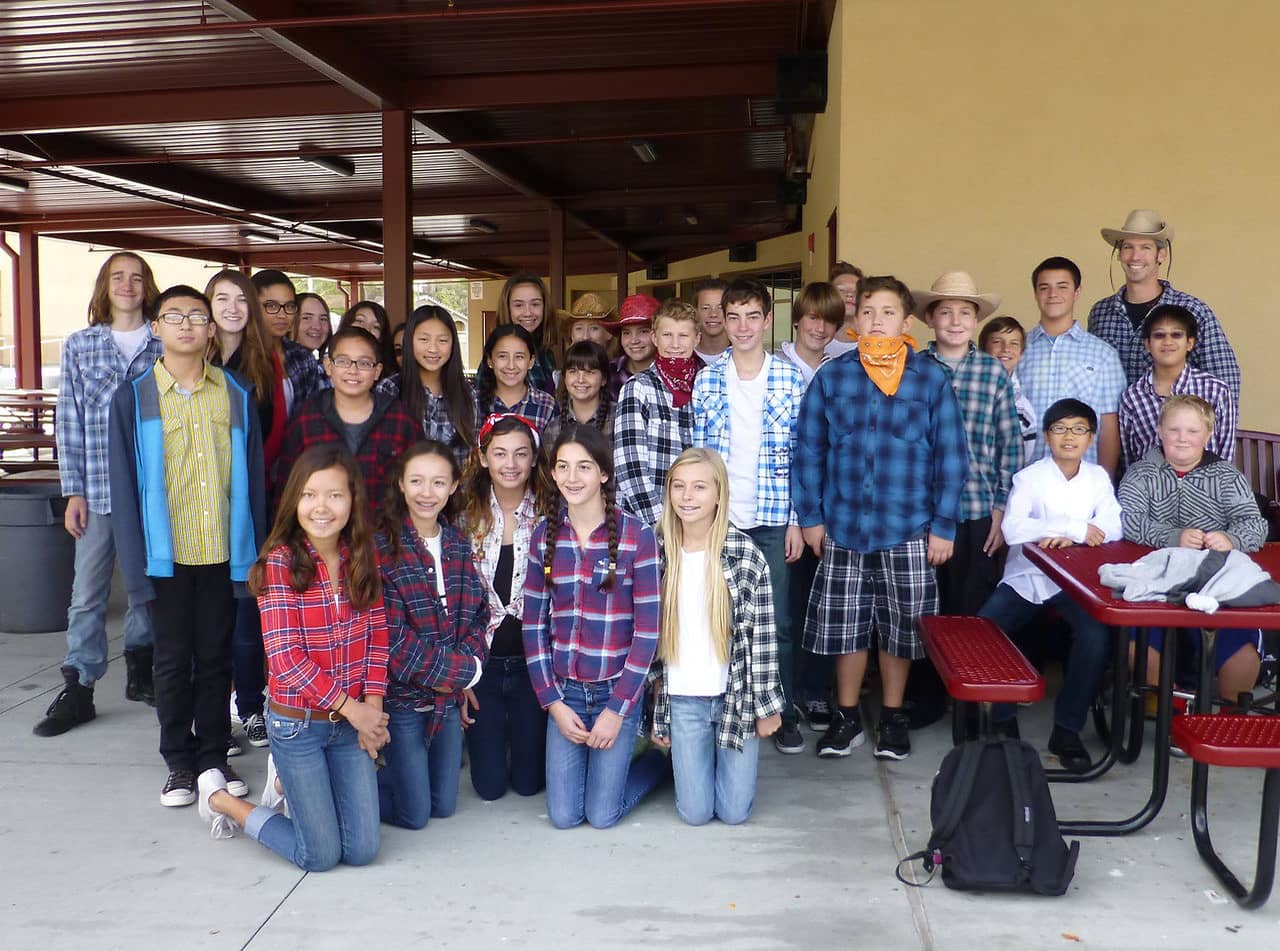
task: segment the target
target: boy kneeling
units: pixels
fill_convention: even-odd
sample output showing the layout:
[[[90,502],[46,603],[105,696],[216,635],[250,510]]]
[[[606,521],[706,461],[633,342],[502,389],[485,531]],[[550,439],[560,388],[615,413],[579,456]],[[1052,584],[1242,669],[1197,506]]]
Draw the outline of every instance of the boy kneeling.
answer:
[[[1105,468],[1082,460],[1098,428],[1095,410],[1078,399],[1063,399],[1052,404],[1044,415],[1043,428],[1050,455],[1015,473],[1002,526],[1009,552],[1001,583],[978,613],[994,621],[1012,639],[1047,605],[1055,608],[1072,629],[1072,640],[1061,691],[1055,702],[1054,723],[1048,746],[1067,771],[1082,772],[1090,768],[1090,757],[1079,736],[1106,669],[1111,641],[1107,627],[1094,619],[1026,558],[1024,544],[1036,544],[1042,548],[1060,548],[1081,543],[1094,546],[1121,538],[1121,510]],[[1016,735],[1016,708],[999,704],[995,712],[996,723],[1008,724],[1004,731]]]

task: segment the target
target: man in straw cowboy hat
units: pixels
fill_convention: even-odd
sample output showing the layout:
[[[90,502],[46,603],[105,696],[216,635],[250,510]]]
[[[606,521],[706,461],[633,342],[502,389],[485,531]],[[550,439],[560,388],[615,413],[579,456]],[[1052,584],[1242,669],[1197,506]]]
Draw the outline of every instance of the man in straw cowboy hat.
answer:
[[[1153,364],[1140,333],[1144,319],[1156,305],[1178,304],[1193,315],[1197,323],[1196,346],[1189,356],[1189,364],[1220,379],[1228,385],[1237,404],[1240,398],[1241,376],[1237,359],[1214,312],[1204,301],[1172,287],[1169,281],[1159,279],[1159,267],[1171,260],[1173,228],[1156,210],[1134,209],[1121,228],[1101,228],[1102,236],[1118,255],[1126,285],[1114,294],[1095,303],[1088,314],[1088,330],[1109,343],[1118,351],[1129,384],[1136,383]]]

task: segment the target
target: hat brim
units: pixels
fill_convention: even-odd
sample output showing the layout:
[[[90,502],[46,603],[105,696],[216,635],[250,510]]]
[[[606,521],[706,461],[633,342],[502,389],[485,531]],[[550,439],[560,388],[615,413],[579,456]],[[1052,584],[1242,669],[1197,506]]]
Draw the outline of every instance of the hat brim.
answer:
[[[932,290],[922,291],[912,290],[911,294],[916,304],[914,315],[922,321],[926,320],[925,314],[930,304],[944,299],[964,300],[972,302],[977,309],[977,320],[981,321],[992,315],[999,307],[1002,301],[1002,296],[995,294],[985,294],[971,295],[933,292]]]
[[[604,327],[612,332],[619,332],[625,327],[629,326],[652,325],[653,321],[653,316],[633,315],[613,321],[605,321],[601,323]]]
[[[1113,247],[1125,239],[1148,239],[1167,242],[1173,240],[1173,229],[1167,225],[1158,232],[1136,232],[1107,228],[1100,229],[1101,234],[1108,246]]]
[[[597,321],[605,324],[615,311],[611,309],[602,314],[576,314],[571,311],[557,308],[556,313],[558,320],[565,322],[584,320]]]

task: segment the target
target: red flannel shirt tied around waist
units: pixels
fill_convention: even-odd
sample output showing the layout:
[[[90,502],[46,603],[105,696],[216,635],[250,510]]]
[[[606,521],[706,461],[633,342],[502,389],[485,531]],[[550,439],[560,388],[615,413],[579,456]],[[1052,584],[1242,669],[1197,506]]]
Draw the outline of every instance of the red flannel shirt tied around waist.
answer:
[[[308,590],[298,594],[291,585],[290,552],[286,545],[272,549],[265,564],[262,591],[257,597],[269,670],[269,694],[274,701],[287,706],[327,710],[335,706],[342,691],[354,698],[385,695],[387,686],[388,636],[382,600],[365,611],[354,611],[342,585],[333,585],[324,562],[308,543],[316,574]],[[343,574],[350,558],[345,545],[342,551]]]
[[[440,598],[434,561],[408,519],[401,525],[399,559],[393,559],[388,539],[380,532],[377,541],[389,642],[387,709],[415,710],[434,705],[435,713],[429,726],[429,736],[434,736],[442,724],[448,698],[459,699],[460,691],[475,679],[477,657],[482,665],[486,659],[489,609],[486,587],[473,564],[469,542],[454,528],[441,524],[441,571],[444,575],[446,599]]]
[[[607,578],[609,558],[609,529],[603,521],[586,540],[585,551],[566,516],[556,539],[549,587],[543,568],[547,522],[541,522],[532,535],[524,591],[523,636],[530,679],[543,709],[563,698],[559,684],[567,679],[582,682],[616,681],[606,708],[625,718],[641,696],[657,646],[659,623],[659,566],[654,532],[635,518],[619,511],[616,575],[613,590],[603,591],[598,586]]]

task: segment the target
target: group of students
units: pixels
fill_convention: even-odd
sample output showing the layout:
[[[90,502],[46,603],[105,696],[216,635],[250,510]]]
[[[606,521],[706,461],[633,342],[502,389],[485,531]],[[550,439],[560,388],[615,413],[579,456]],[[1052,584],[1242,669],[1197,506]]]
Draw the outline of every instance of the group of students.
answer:
[[[103,264],[86,329],[67,340],[58,427],[68,529],[79,539],[64,688],[34,732],[53,736],[93,718],[93,684],[106,670],[105,599],[115,552],[128,588],[126,696],[156,704],[168,774],[161,804],[198,806],[216,838],[241,830],[306,869],[365,863],[377,853],[379,820],[414,829],[454,811],[464,756],[480,797],[545,792],[553,825],[611,827],[673,771],[678,814],[689,823],[746,821],[753,806],[760,739],[789,754],[805,749],[801,718],[820,733],[819,756],[845,756],[865,739],[859,700],[874,648],[883,691],[874,755],[899,760],[910,754],[911,684],[929,682],[916,622],[925,613],[984,613],[1014,635],[1048,602],[1072,624],[1072,646],[1049,747],[1070,770],[1090,765],[1079,734],[1106,662],[1106,635],[1021,556],[1020,545],[1098,544],[1125,534],[1147,543],[1256,549],[1266,529],[1241,474],[1212,452],[1236,417],[1231,383],[1190,366],[1205,325],[1187,308],[1148,297],[1133,260],[1169,241],[1131,228],[1114,241],[1127,274],[1120,305],[1154,362],[1129,384],[1115,349],[1074,322],[1080,270],[1064,257],[1045,260],[1031,276],[1042,319],[1028,334],[1012,317],[987,322],[1000,302],[961,272],[945,274],[926,292],[843,264],[793,301],[794,342],[766,351],[774,310],[767,288],[748,278],[699,284],[693,303],[631,294],[616,308],[594,293],[548,320],[546,288],[531,274],[507,280],[474,387],[465,378],[456,325],[441,307],[419,307],[398,330],[379,307],[355,307],[324,340],[281,272],[217,273],[204,293],[182,285],[160,293],[144,261],[124,252]],[[261,805],[246,803],[247,785],[228,765],[231,681],[248,742],[272,748]],[[1223,691],[1257,674],[1256,636],[1220,637]],[[918,313],[936,337],[921,351],[907,331]],[[1112,487],[1123,436],[1127,466],[1118,504]],[[640,734],[653,746],[632,756]]]

